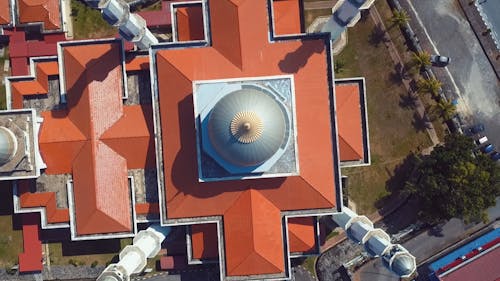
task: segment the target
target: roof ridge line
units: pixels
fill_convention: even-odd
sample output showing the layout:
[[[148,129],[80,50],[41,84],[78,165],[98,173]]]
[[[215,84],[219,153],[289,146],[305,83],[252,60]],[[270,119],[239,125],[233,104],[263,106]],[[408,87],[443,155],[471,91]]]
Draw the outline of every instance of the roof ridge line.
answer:
[[[331,201],[327,198],[320,192],[315,188],[314,187],[307,179],[300,175],[297,176],[302,179],[307,185],[317,193],[325,200],[328,202],[329,202]],[[334,202],[330,202],[334,205],[337,203]]]
[[[359,155],[359,154],[355,148],[340,134],[338,134],[338,137],[342,139],[346,145],[360,157],[362,158],[365,156]],[[339,149],[339,154],[340,154],[340,150]],[[340,155],[339,156],[340,159]]]

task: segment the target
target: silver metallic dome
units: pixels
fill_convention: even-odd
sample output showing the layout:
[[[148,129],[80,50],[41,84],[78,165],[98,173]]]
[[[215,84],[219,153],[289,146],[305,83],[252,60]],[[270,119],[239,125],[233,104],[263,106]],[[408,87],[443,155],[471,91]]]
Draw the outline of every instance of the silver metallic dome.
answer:
[[[272,96],[257,88],[243,88],[227,95],[217,102],[210,113],[208,121],[208,134],[212,145],[218,154],[226,161],[237,166],[253,166],[258,165],[264,162],[274,155],[287,139],[285,136],[289,122],[288,117],[278,102]]]
[[[0,165],[6,164],[8,162],[13,158],[16,153],[17,149],[17,141],[15,136],[13,132],[10,130],[2,126],[0,126]]]
[[[391,267],[394,272],[400,276],[405,276],[409,275],[414,271],[415,267],[415,262],[413,257],[408,253],[404,253],[396,256],[393,261]]]

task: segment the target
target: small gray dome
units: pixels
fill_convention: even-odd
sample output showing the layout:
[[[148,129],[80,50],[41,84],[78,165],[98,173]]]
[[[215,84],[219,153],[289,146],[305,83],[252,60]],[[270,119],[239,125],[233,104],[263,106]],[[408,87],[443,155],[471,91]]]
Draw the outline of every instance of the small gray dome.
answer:
[[[0,126],[0,165],[6,164],[8,162],[13,158],[16,153],[17,149],[17,141],[15,135],[8,129],[2,126]]]
[[[414,269],[415,266],[413,257],[409,254],[400,254],[394,258],[393,262],[391,266],[393,271],[400,276],[405,276],[411,274]]]
[[[237,166],[255,166],[264,162],[274,155],[287,138],[285,136],[288,124],[288,118],[278,101],[262,90],[255,88],[244,88],[233,92],[225,96],[215,104],[211,112],[208,121],[208,132],[210,141],[217,153],[226,161]]]

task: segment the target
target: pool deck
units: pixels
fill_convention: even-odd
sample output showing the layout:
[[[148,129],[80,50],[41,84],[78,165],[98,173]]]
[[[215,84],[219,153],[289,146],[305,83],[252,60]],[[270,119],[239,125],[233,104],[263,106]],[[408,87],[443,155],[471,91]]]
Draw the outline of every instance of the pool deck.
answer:
[[[473,29],[473,30],[481,45],[483,50],[487,56],[490,63],[495,71],[498,80],[500,80],[500,52],[497,48],[495,43],[491,35],[489,34],[482,35],[488,28],[484,22],[477,8],[474,3],[470,4],[472,0],[459,0],[460,5]]]

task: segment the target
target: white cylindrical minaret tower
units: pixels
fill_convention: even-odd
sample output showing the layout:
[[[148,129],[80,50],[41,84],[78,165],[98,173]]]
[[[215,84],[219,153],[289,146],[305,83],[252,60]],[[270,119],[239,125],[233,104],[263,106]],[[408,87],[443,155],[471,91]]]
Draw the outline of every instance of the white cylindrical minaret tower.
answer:
[[[7,163],[13,158],[17,151],[18,144],[17,143],[17,139],[13,132],[7,128],[2,126],[0,126],[0,165],[3,165]]]
[[[374,257],[382,256],[384,263],[388,268],[399,276],[405,278],[410,276],[416,271],[416,264],[415,257],[408,252],[404,247],[398,244],[392,244],[390,241],[390,237],[386,232],[379,228],[373,228],[373,224],[367,217],[358,215],[347,207],[342,207],[342,212],[332,215],[332,219],[341,227],[345,230],[348,237],[355,242],[363,245],[368,253]]]
[[[133,239],[133,245],[126,246],[119,254],[120,261],[115,264],[110,264],[97,279],[97,281],[126,281],[130,280],[130,275],[141,272],[146,265],[146,259],[156,256],[160,250],[162,241],[167,237],[171,230],[170,227],[162,227],[158,225],[154,225],[145,230],[140,231]]]
[[[119,33],[125,40],[133,42],[140,49],[148,49],[151,45],[159,43],[157,39],[147,27],[144,19],[140,16],[136,14],[131,14],[129,4],[122,0],[99,0],[98,2],[95,0],[85,0],[91,6],[100,9],[104,20],[110,24],[119,28]]]

